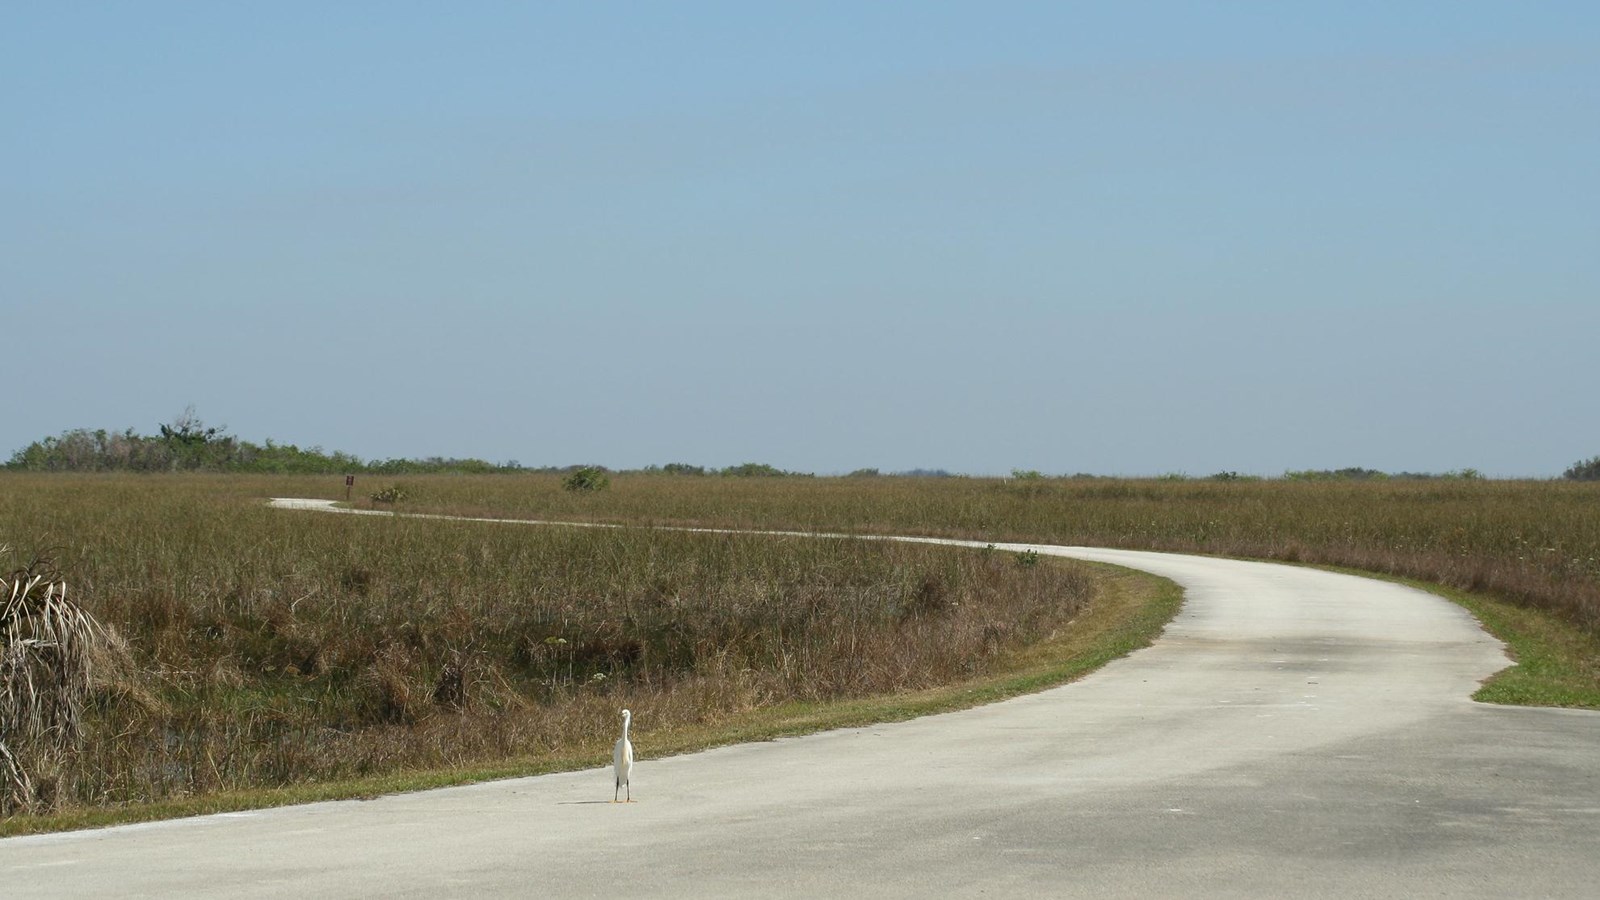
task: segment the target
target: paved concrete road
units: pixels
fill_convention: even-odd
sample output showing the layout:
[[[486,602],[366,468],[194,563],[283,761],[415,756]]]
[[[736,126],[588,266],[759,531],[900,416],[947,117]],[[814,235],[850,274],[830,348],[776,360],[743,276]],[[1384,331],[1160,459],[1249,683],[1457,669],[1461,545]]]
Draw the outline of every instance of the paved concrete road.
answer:
[[[331,803],[0,842],[0,895],[42,897],[841,896],[1322,896],[1595,896],[1600,893],[1600,714],[1481,706],[1467,699],[1478,681],[1507,663],[1500,647],[1460,609],[1419,591],[1359,578],[1285,566],[1141,552],[1039,547],[1040,552],[1118,563],[1172,577],[1187,590],[1186,606],[1158,643],[1064,688],[954,714],[663,759],[649,756],[649,709],[636,709],[634,805],[612,805],[608,768],[354,802]]]

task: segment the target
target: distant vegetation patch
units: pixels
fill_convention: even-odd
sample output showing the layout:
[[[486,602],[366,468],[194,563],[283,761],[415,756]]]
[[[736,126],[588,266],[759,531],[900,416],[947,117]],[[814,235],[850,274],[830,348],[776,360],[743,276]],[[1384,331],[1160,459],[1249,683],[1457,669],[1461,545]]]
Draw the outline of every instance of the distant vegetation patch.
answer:
[[[571,472],[563,481],[563,488],[569,492],[586,493],[604,490],[610,486],[610,481],[609,477],[604,469],[596,466],[582,466]]]
[[[1388,473],[1373,469],[1352,467],[1333,470],[1292,470],[1284,473],[1284,479],[1294,481],[1363,481],[1395,479],[1400,480],[1480,480],[1485,477],[1478,469],[1468,468],[1437,473],[1411,472]]]
[[[598,464],[528,467],[515,460],[495,464],[481,459],[437,457],[364,460],[352,454],[267,440],[259,444],[230,435],[223,427],[206,425],[191,409],[148,436],[130,428],[119,431],[75,429],[38,440],[15,452],[2,468],[14,471],[55,472],[215,472],[258,474],[363,474],[386,475],[461,474],[560,474],[576,478],[577,491],[595,490],[611,470]],[[778,478],[813,477],[810,473],[788,471],[766,463],[747,462],[718,469],[677,462],[638,470],[639,474]]]
[[[401,485],[390,484],[372,493],[370,498],[374,503],[385,504],[395,504],[410,498],[410,491]]]
[[[351,454],[325,451],[319,447],[303,448],[269,439],[262,445],[238,438],[219,427],[208,426],[190,409],[169,424],[161,425],[155,435],[138,434],[131,428],[120,431],[77,429],[31,443],[14,453],[4,468],[16,471],[99,472],[227,472],[269,474],[323,474],[360,473],[393,475],[443,473],[478,474],[524,471],[516,462],[496,464],[476,459],[427,458],[365,461]]]
[[[1600,481],[1600,455],[1589,459],[1575,463],[1564,472],[1564,477],[1569,480],[1584,481]]]

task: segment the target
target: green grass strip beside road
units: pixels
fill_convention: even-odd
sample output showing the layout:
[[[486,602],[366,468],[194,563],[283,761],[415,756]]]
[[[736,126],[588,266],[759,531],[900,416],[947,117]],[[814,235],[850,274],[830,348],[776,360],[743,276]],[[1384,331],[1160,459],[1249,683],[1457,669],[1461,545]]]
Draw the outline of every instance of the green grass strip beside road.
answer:
[[[1320,565],[1316,568],[1409,586],[1442,597],[1468,610],[1490,634],[1505,643],[1513,664],[1486,679],[1472,699],[1491,704],[1600,710],[1600,641],[1550,612],[1522,606],[1501,599],[1450,588],[1435,583],[1338,566]]]
[[[1488,678],[1473,697],[1482,703],[1600,710],[1600,640],[1582,632],[1548,612],[1517,606],[1508,602],[1429,584],[1406,582],[1456,602],[1473,614],[1491,634],[1504,641],[1515,664]]]

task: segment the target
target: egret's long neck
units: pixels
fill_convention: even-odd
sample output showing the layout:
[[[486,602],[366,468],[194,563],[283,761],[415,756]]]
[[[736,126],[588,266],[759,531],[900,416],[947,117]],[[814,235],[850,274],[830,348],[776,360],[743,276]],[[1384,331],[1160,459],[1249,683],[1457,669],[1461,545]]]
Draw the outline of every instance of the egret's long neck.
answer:
[[[628,738],[629,729],[631,724],[631,715],[625,715],[624,718],[623,731],[622,735],[624,739]]]

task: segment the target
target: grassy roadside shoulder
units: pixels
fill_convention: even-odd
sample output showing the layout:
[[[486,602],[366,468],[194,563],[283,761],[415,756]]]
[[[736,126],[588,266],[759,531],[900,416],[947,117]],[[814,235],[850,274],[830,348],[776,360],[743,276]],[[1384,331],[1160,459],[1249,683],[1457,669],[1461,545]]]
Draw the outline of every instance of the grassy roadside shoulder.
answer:
[[[1178,611],[1183,593],[1176,583],[1142,572],[1098,563],[1077,563],[1096,573],[1099,590],[1095,603],[1071,623],[1073,627],[1007,656],[990,675],[926,690],[821,703],[790,703],[734,714],[700,725],[651,731],[645,710],[632,735],[642,760],[677,755],[722,746],[907,719],[986,704],[1068,683],[1129,652],[1149,645]],[[478,782],[592,768],[608,761],[612,735],[597,735],[593,745],[558,755],[519,758],[486,766],[401,772],[382,776],[250,791],[237,791],[123,807],[78,809],[38,816],[18,816],[0,820],[0,837],[76,830],[323,801],[357,799]]]
[[[1316,564],[1316,568],[1405,585],[1443,598],[1468,610],[1490,634],[1505,643],[1513,664],[1484,680],[1472,699],[1489,704],[1600,710],[1600,641],[1547,611],[1520,606],[1501,599],[1451,588],[1437,583],[1340,566]]]

